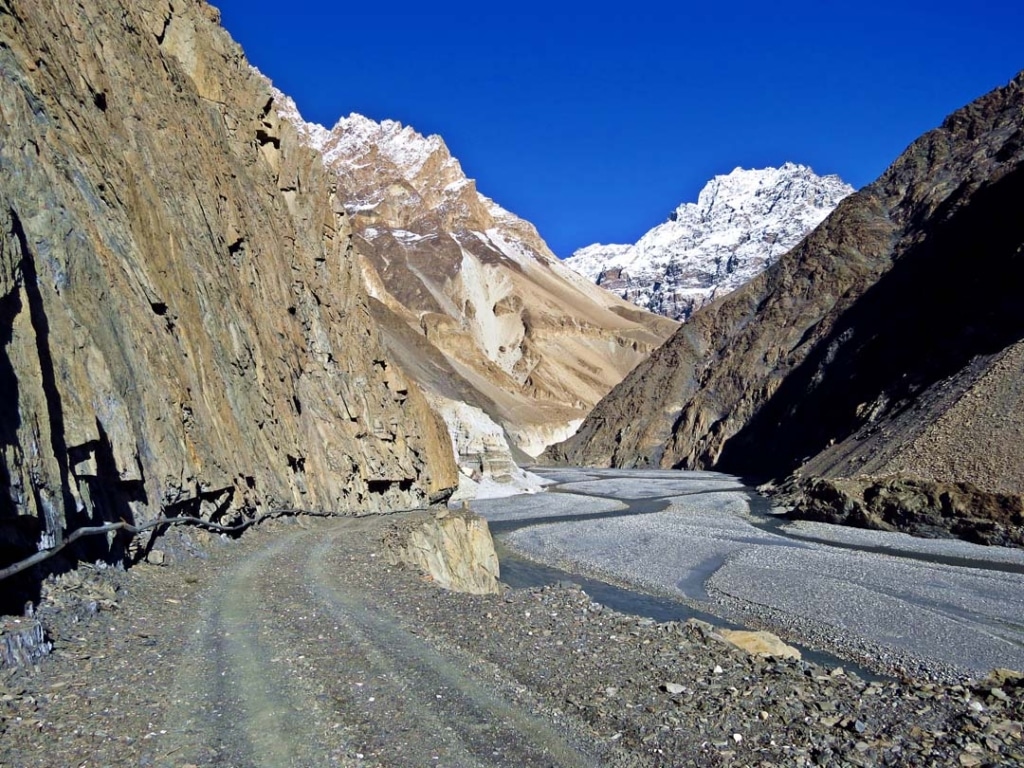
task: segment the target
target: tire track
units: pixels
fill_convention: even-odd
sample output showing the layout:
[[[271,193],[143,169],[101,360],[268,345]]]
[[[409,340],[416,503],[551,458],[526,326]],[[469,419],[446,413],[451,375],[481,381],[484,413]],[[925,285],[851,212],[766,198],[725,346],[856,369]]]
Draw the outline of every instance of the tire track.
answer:
[[[177,704],[164,727],[179,738],[171,740],[174,763],[187,756],[204,765],[288,766],[327,765],[329,752],[338,752],[340,744],[326,744],[312,726],[320,719],[316,699],[297,675],[288,674],[279,660],[283,636],[281,629],[280,595],[274,584],[268,584],[267,574],[280,573],[281,560],[309,534],[303,532],[289,534],[235,566],[217,585],[216,593],[209,597],[193,630],[193,640],[187,656],[195,662],[184,669],[177,686]]]
[[[389,733],[380,740],[380,748],[388,752],[387,765],[526,766],[574,766],[597,765],[566,742],[546,721],[520,709],[487,685],[385,614],[374,609],[364,596],[347,591],[334,580],[322,577],[333,570],[327,553],[338,549],[337,540],[346,531],[337,529],[314,546],[305,565],[306,579],[314,599],[336,617],[364,668],[372,674],[377,697],[389,702],[388,721]],[[404,754],[396,754],[396,746],[402,747]],[[396,741],[394,731],[403,734]]]
[[[193,627],[164,725],[169,746],[162,765],[301,766],[357,765],[412,766],[597,766],[549,723],[497,691],[502,687],[435,648],[374,605],[373,593],[346,578],[345,569],[358,567],[358,560],[345,563],[350,543],[370,536],[375,523],[358,520],[336,520],[309,530],[281,533],[274,541],[229,569],[205,596],[198,620]]]

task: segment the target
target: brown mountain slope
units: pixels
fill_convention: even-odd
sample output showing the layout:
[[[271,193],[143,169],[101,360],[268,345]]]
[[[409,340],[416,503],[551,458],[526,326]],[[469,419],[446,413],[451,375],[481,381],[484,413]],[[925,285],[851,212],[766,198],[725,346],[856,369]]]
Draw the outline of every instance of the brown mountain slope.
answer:
[[[969,482],[986,491],[1024,492],[1020,343],[1024,335],[1024,222],[1020,202],[1024,197],[1024,74],[950,116],[941,127],[921,137],[874,183],[844,201],[824,223],[766,273],[698,313],[595,408],[576,435],[550,451],[551,457],[588,464],[714,467],[759,479],[778,478],[794,471],[827,476],[904,473],[932,481]]]
[[[475,405],[505,429],[513,444],[534,455],[571,432],[592,406],[677,327],[677,323],[636,308],[569,270],[553,255],[534,227],[480,194],[439,136],[425,137],[393,121],[374,122],[356,114],[341,120],[331,131],[304,122],[295,110],[290,121],[323,155],[350,216],[365,277],[373,297],[432,347],[434,352],[410,341],[394,323],[384,324],[388,343],[411,377],[432,393],[449,400],[453,388],[469,394],[455,399]],[[440,354],[458,384],[419,374],[436,368],[428,359]]]
[[[369,314],[344,212],[333,196],[319,156],[299,144],[294,129],[275,114],[272,93],[219,24],[216,9],[195,0],[16,0],[0,0],[0,336],[5,351],[0,365],[0,519],[38,521],[52,540],[87,522],[120,518],[142,522],[164,512],[228,519],[277,506],[363,512],[419,504],[455,484],[448,437],[418,392],[388,359]]]

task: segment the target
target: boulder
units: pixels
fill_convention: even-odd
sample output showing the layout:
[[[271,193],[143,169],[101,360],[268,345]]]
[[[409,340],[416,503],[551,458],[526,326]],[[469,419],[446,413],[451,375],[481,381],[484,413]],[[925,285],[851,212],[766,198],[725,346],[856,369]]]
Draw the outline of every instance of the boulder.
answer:
[[[384,536],[384,548],[389,561],[393,564],[404,563],[419,568],[445,589],[476,594],[493,594],[499,592],[499,562],[486,520],[465,508],[457,511],[441,510],[436,513],[414,513],[403,520],[389,527]]]
[[[802,656],[799,650],[783,642],[778,636],[766,631],[729,630],[723,629],[717,632],[726,642],[753,655],[762,656],[770,656],[800,660]]]

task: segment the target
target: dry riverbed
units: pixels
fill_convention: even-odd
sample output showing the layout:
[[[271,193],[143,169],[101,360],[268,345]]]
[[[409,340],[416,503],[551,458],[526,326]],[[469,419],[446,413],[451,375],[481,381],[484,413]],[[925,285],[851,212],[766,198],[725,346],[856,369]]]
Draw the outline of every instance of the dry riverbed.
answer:
[[[96,572],[90,584],[66,589],[107,594],[94,616],[69,601],[48,619],[56,650],[37,667],[0,673],[0,766],[376,765],[385,766],[742,765],[1023,765],[1024,684],[1010,675],[953,687],[913,680],[870,684],[841,669],[749,656],[724,644],[698,626],[639,619],[610,611],[570,584],[479,597],[444,592],[411,568],[388,565],[379,545],[388,518],[273,522],[236,542],[211,546],[208,557],[170,566]]]

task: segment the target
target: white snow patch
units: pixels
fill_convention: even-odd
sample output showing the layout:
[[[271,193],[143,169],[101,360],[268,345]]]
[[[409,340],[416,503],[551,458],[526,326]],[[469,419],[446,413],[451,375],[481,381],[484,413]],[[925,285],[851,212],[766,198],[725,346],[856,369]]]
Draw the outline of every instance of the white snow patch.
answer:
[[[397,240],[404,243],[412,243],[437,238],[437,233],[432,233],[424,235],[401,229],[391,230],[391,235]]]
[[[521,344],[524,332],[521,318],[515,313],[496,315],[494,308],[499,302],[510,294],[513,288],[511,277],[504,270],[482,264],[470,251],[461,248],[463,257],[459,277],[462,283],[463,294],[473,307],[472,313],[465,312],[472,333],[478,345],[487,357],[508,373],[513,374],[514,367],[522,357]]]
[[[780,168],[753,170],[738,169],[710,180],[699,195],[696,203],[684,203],[676,208],[669,220],[653,228],[634,245],[591,245],[579,250],[564,261],[567,266],[632,302],[677,319],[684,319],[699,306],[742,285],[772,264],[826,218],[842,199],[855,190],[835,175],[819,177],[808,167],[787,162]]]
[[[496,498],[540,491],[546,483],[543,479],[518,467],[514,462],[504,429],[479,408],[432,394],[428,394],[428,399],[447,425],[460,474],[458,491],[452,496],[452,501],[475,498]]]

